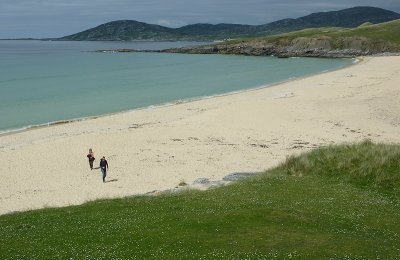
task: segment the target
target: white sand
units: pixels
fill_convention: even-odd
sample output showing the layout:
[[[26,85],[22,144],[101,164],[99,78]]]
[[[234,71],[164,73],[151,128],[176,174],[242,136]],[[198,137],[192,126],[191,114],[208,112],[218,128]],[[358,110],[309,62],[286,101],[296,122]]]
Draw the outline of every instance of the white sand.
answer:
[[[301,79],[267,88],[231,95],[164,107],[140,110],[84,121],[32,130],[0,137],[0,214],[46,207],[73,205],[100,198],[120,197],[174,188],[182,180],[189,184],[201,177],[217,180],[232,172],[259,172],[276,165],[291,154],[306,151],[318,146],[336,143],[360,141],[367,138],[380,142],[400,142],[400,57],[377,57],[366,59],[357,65],[336,71]],[[102,184],[100,170],[90,171],[86,156],[89,147],[94,149],[96,159],[95,164],[97,168],[101,156],[106,155],[110,166],[108,178],[111,182]]]

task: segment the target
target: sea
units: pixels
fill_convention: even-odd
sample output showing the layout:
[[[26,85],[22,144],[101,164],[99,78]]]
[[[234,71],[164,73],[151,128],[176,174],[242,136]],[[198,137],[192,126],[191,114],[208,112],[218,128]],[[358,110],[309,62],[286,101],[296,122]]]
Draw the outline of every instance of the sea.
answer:
[[[98,50],[127,48],[141,50],[158,50],[167,48],[206,44],[197,42],[94,42],[15,40],[0,40],[0,134],[68,121],[80,120],[103,115],[154,106],[159,106],[198,99],[269,86],[276,83],[340,68],[355,62],[354,59],[300,58],[281,59],[273,57],[260,57],[225,55],[198,55],[143,52],[120,53],[116,52],[94,52]]]

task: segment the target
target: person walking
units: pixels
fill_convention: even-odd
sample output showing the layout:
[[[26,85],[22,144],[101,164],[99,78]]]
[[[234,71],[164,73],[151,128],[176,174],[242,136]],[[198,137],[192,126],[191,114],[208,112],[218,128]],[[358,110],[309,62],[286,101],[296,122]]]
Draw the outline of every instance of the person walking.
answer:
[[[93,163],[95,159],[93,150],[92,149],[91,147],[89,150],[89,152],[87,156],[89,163],[90,168],[92,171],[93,167]]]
[[[107,159],[106,161],[105,156],[103,156],[100,161],[100,166],[102,174],[103,182],[104,184],[105,182],[105,178],[107,174],[108,164]]]

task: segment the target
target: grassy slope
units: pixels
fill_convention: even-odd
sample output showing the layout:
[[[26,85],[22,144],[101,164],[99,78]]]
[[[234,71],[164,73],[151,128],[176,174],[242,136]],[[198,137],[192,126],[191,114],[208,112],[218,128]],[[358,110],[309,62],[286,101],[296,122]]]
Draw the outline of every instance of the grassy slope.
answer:
[[[259,177],[222,188],[202,192],[192,191],[179,194],[98,201],[79,206],[54,209],[47,209],[9,215],[0,217],[0,258],[85,258],[107,259],[118,258],[165,258],[169,259],[230,258],[288,258],[292,257],[307,258],[318,258],[333,257],[340,258],[395,259],[400,257],[400,194],[399,190],[400,168],[400,145],[374,145],[368,141],[358,145],[329,147],[296,157],[291,157],[283,164]]]
[[[388,41],[393,43],[400,44],[400,20],[396,20],[394,21],[388,22],[375,25],[364,26],[354,29],[349,30],[345,30],[342,34],[343,37],[350,36],[364,36],[372,39]],[[336,33],[339,34],[341,33]]]
[[[393,21],[379,24],[375,24],[361,26],[357,28],[352,29],[342,28],[324,28],[308,29],[289,33],[280,35],[283,37],[295,38],[300,37],[311,37],[323,35],[325,36],[329,36],[333,38],[342,37],[357,37],[355,36],[364,37],[380,40],[390,41],[395,43],[400,44],[400,20]],[[272,39],[275,37],[271,37]]]
[[[373,25],[364,25],[354,29],[340,28],[317,28],[309,29],[277,35],[274,36],[245,38],[236,40],[229,41],[223,44],[233,44],[247,42],[257,42],[280,43],[286,43],[292,41],[293,39],[302,37],[307,38],[320,38],[322,37],[330,39],[334,46],[336,41],[340,38],[363,37],[375,41],[389,42],[393,44],[400,45],[400,20],[396,20],[394,21]]]

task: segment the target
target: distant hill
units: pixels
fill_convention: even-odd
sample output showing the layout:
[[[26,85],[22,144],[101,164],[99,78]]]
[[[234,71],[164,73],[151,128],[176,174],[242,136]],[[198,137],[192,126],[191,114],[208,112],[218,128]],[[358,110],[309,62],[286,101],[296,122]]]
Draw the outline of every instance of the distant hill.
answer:
[[[130,20],[121,20],[107,23],[88,30],[83,31],[69,36],[62,37],[61,39],[65,40],[69,40],[82,41],[84,40],[95,41],[107,40],[120,41],[139,40],[150,39],[154,40],[173,39],[180,37],[173,29],[157,25],[148,24],[136,21]]]
[[[373,7],[356,7],[337,11],[315,13],[296,19],[286,19],[258,26],[258,34],[273,35],[273,34],[282,33],[300,30],[308,28],[334,27],[353,28],[357,27],[367,22],[375,24],[400,19],[400,14],[379,8]]]
[[[400,19],[400,14],[379,8],[371,7],[356,7],[338,11],[314,13],[306,16],[295,19],[285,19],[266,24],[260,25],[222,24],[197,24],[189,25],[178,28],[172,28],[144,23],[132,20],[125,20],[109,22],[88,30],[60,38],[59,40],[93,41],[100,40],[125,41],[136,40],[219,40],[230,38],[264,35],[271,35],[310,28],[331,27],[339,27],[352,28],[357,27],[365,23],[380,23]]]

